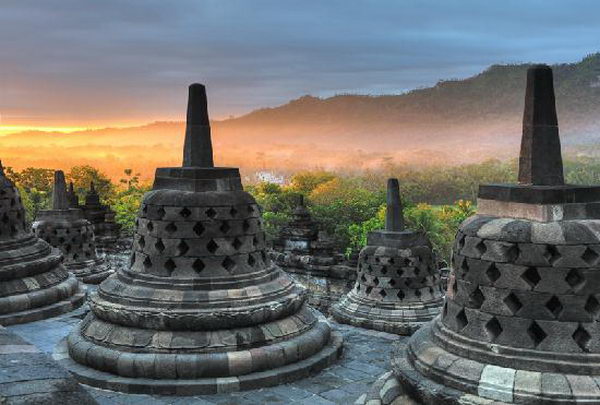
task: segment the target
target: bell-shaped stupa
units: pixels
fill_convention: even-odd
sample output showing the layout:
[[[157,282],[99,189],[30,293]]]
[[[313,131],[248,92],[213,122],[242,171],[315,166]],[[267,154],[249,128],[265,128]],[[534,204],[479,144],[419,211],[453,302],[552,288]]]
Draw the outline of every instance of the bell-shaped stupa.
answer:
[[[393,360],[394,379],[406,393],[421,404],[572,404],[577,403],[600,404],[600,307],[600,186],[565,186],[564,182],[551,67],[540,65],[528,70],[518,184],[496,184],[479,186],[478,213],[462,223],[457,234],[453,251],[453,265],[442,315],[414,335],[405,350],[399,350]]]
[[[113,272],[109,264],[97,254],[92,223],[84,218],[81,209],[70,208],[69,194],[67,192],[64,174],[62,171],[56,171],[54,181],[52,196],[52,209],[39,211],[32,226],[36,235],[61,251],[64,257],[64,266],[80,280],[90,284],[98,284],[109,276]]]
[[[385,229],[369,233],[367,239],[367,246],[360,252],[355,286],[332,310],[332,314],[337,321],[361,327],[400,334],[411,334],[423,324],[434,318],[440,311],[443,301],[443,288],[441,287],[440,276],[430,242],[423,233],[405,229],[403,211],[397,179],[389,179],[387,186],[387,205]]]
[[[62,257],[59,251],[34,235],[25,222],[25,211],[18,191],[14,185],[5,175],[0,162],[0,325],[9,325],[35,321],[59,315],[79,307],[84,301],[84,289],[76,278],[68,273],[61,263]]]
[[[90,299],[91,312],[69,336],[66,345],[59,346],[56,357],[82,381],[93,386],[129,392],[189,395],[243,390],[279,384],[304,377],[327,366],[341,354],[342,339],[305,304],[306,292],[267,258],[259,208],[252,196],[243,190],[238,168],[214,167],[205,88],[199,83],[189,87],[187,123],[182,167],[157,168],[153,189],[144,196],[137,221],[130,267],[119,271],[102,283]]]
[[[115,221],[115,212],[107,205],[101,203],[100,196],[96,189],[93,180],[85,197],[85,203],[78,207],[82,209],[84,218],[92,223],[94,231],[96,243],[99,248],[106,250],[113,250],[120,235],[120,227]],[[76,198],[71,197],[74,203]]]

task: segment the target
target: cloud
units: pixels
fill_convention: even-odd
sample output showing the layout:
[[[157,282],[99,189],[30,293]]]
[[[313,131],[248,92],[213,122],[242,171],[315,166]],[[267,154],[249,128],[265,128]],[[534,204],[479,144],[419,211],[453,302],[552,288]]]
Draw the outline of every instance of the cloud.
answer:
[[[520,1],[486,2],[471,0],[428,1],[364,0],[278,0],[182,0],[167,2],[163,0],[141,0],[85,2],[78,0],[3,0],[0,4],[0,111],[4,123],[88,124],[182,118],[185,107],[185,87],[195,80],[208,85],[211,114],[216,117],[241,114],[255,108],[280,104],[304,94],[327,96],[339,93],[397,93],[421,86],[431,85],[440,79],[470,76],[493,63],[538,62],[571,62],[600,49],[599,3],[592,1]]]

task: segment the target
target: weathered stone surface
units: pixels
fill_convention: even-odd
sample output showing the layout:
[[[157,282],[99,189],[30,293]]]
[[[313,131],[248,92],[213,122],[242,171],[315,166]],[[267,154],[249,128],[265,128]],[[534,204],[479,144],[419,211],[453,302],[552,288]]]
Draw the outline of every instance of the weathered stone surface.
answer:
[[[586,217],[582,211],[576,219],[556,218],[519,219],[517,215],[506,215],[504,208],[495,214],[492,208],[501,206],[488,205],[483,212],[463,222],[456,237],[447,294],[442,314],[412,337],[406,348],[397,352],[392,361],[395,378],[412,398],[425,405],[477,403],[530,404],[600,403],[600,391],[594,379],[600,376],[600,333],[598,319],[600,312],[600,271],[599,220]],[[581,202],[598,203],[598,187],[580,187],[569,190],[562,183],[562,166],[549,68],[534,67],[529,73],[524,126],[520,181],[535,184],[530,186],[504,187],[504,191],[525,190],[521,195],[529,196],[543,208],[574,191],[573,198]],[[505,196],[489,194],[486,198],[508,201]]]
[[[144,196],[137,220],[130,266],[105,280],[90,298],[91,312],[68,337],[69,369],[82,381],[94,386],[121,391],[185,395],[241,390],[287,382],[327,366],[341,354],[342,340],[305,305],[306,292],[270,261],[267,255],[259,208],[251,195],[243,191],[237,169],[206,167],[158,168],[153,190]],[[191,126],[202,121],[188,114]],[[201,146],[191,141],[186,147],[194,149]],[[201,87],[193,86],[191,93],[203,99],[195,92]],[[188,156],[198,156],[192,149]]]
[[[97,403],[90,395],[82,389],[76,381],[70,377],[69,373],[34,346],[0,326],[0,368],[2,372],[0,376],[0,403],[8,405],[27,404],[53,404],[76,405],[91,405]]]
[[[61,263],[62,257],[58,250],[54,249],[45,242],[31,233],[25,222],[25,211],[18,191],[6,176],[0,163],[0,326],[28,322],[54,316],[71,310],[82,304],[84,297],[84,290],[78,281],[68,273]]]
[[[356,282],[353,288],[331,311],[337,321],[362,327],[400,334],[411,334],[423,324],[429,321],[439,313],[443,299],[443,291],[439,270],[429,242],[422,234],[406,230],[395,231],[387,230],[373,232],[368,235],[367,246],[360,252]],[[401,208],[399,196],[396,192],[388,192],[388,202],[395,211]],[[396,212],[390,222],[397,223],[393,227],[400,227],[402,213]],[[397,191],[399,183],[391,181],[387,185]]]
[[[279,237],[274,243],[273,250],[269,252],[271,259],[284,270],[295,275],[297,280],[309,290],[309,303],[323,312],[328,313],[331,305],[350,290],[356,277],[356,271],[341,254],[334,254],[332,245],[325,234],[319,231],[320,225],[312,217],[304,203],[304,198],[300,194],[298,204],[294,211],[292,221],[283,227]]]
[[[90,284],[98,284],[109,276],[113,272],[109,264],[105,262],[103,257],[98,256],[96,249],[95,238],[92,224],[84,218],[81,209],[69,208],[65,181],[63,172],[58,170],[55,174],[55,182],[53,188],[54,195],[53,200],[54,205],[51,210],[42,210],[38,212],[36,219],[32,225],[33,230],[36,235],[61,251],[64,258],[63,265],[80,280]]]

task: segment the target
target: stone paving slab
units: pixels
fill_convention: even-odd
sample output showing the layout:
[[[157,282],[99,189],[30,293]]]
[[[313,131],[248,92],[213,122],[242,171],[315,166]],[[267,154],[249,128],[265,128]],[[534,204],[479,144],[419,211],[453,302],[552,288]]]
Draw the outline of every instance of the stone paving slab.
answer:
[[[19,336],[0,326],[0,405],[20,405],[51,404],[74,405],[95,405],[92,395],[86,391],[70,376],[68,372],[60,367],[51,359],[49,355],[26,341]]]
[[[390,359],[393,341],[407,338],[388,333],[362,329],[348,325],[338,324],[332,321],[333,328],[343,335],[345,343],[343,356],[337,363],[314,376],[287,384],[256,390],[233,393],[187,397],[157,396],[125,394],[83,386],[100,405],[263,405],[281,405],[285,404],[302,405],[321,405],[352,404],[382,374],[390,369]],[[86,307],[62,316],[28,324],[10,326],[10,330],[33,344],[43,352],[52,353],[55,347],[85,315]]]

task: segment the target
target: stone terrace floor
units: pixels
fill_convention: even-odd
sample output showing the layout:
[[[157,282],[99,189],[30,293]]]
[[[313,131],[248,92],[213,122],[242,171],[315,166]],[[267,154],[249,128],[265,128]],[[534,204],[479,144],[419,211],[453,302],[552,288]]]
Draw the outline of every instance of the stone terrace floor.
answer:
[[[244,392],[190,397],[175,397],[123,394],[115,392],[97,389],[83,385],[92,395],[100,405],[261,405],[299,404],[316,405],[351,404],[361,395],[368,390],[371,383],[390,368],[389,364],[393,341],[405,338],[382,332],[377,332],[339,324],[332,321],[332,326],[343,334],[345,339],[343,356],[335,365],[310,378],[279,386]],[[87,309],[80,309],[58,317],[27,324],[11,326],[7,328],[47,353],[51,354],[56,344],[69,333],[73,326],[82,319]]]

